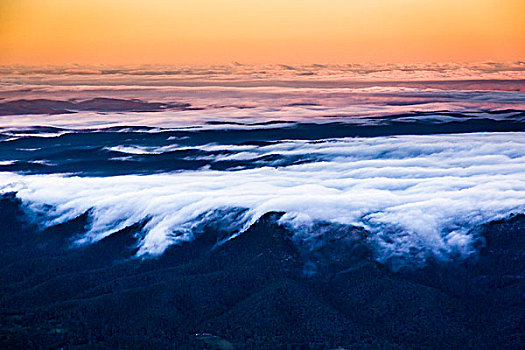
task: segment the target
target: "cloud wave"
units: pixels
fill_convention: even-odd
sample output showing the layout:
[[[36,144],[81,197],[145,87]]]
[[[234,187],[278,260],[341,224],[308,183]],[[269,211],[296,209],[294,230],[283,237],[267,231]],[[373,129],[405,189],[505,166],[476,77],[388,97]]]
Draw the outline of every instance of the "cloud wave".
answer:
[[[216,221],[232,235],[236,235],[266,213],[276,211],[286,213],[279,222],[290,227],[298,239],[307,239],[316,223],[320,222],[363,227],[370,232],[370,243],[376,247],[378,259],[382,261],[400,257],[422,262],[431,255],[444,259],[472,254],[475,235],[471,231],[480,224],[515,213],[525,212],[525,134],[520,132],[334,139],[310,142],[304,141],[289,141],[241,150],[246,158],[271,154],[291,155],[302,154],[314,157],[316,161],[277,168],[267,167],[234,171],[199,170],[139,176],[82,177],[53,175],[23,175],[12,173],[0,173],[0,193],[14,192],[43,226],[50,226],[67,221],[89,211],[92,218],[92,225],[77,242],[89,244],[137,222],[145,222],[138,256],[161,255],[170,245],[192,240],[204,221]],[[224,215],[228,210],[236,215]]]

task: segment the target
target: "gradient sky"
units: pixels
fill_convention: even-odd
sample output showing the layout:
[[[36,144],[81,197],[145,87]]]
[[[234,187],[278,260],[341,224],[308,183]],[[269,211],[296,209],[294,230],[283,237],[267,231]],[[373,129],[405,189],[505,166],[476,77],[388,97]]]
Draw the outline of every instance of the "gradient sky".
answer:
[[[0,64],[156,64],[221,64],[236,61],[244,63],[315,63],[394,62],[398,63],[468,61],[512,61],[525,59],[525,1],[519,0],[211,0],[0,0]]]

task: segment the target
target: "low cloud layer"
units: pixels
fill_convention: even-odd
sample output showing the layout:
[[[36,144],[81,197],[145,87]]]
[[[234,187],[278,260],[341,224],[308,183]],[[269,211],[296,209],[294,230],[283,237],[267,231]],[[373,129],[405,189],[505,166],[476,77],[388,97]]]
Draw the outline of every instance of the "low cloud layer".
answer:
[[[245,76],[254,76],[266,78],[273,77],[314,77],[333,76],[349,78],[355,77],[373,79],[386,79],[390,80],[412,78],[416,75],[419,79],[426,78],[436,79],[473,78],[479,79],[498,78],[523,78],[519,73],[525,71],[525,61],[510,62],[451,63],[401,64],[328,64],[290,65],[283,64],[251,65],[246,65],[236,62],[230,65],[194,66],[164,66],[160,65],[134,66],[81,66],[77,65],[61,66],[0,66],[0,75],[11,76],[33,76],[37,77],[48,76],[57,76],[86,77],[92,76],[117,77],[171,77],[215,77],[218,81],[221,77],[238,78]]]
[[[513,91],[480,91],[423,89],[392,87],[378,87],[358,89],[341,88],[323,89],[274,88],[231,88],[167,89],[150,95],[154,102],[139,102],[135,100],[122,100],[99,98],[88,101],[112,101],[111,108],[102,109],[98,104],[91,104],[90,110],[66,109],[81,104],[54,100],[23,100],[0,102],[0,125],[2,129],[41,126],[76,129],[95,129],[108,127],[141,126],[169,128],[224,128],[226,124],[229,128],[264,127],[259,123],[276,122],[303,122],[322,123],[337,122],[361,124],[375,123],[388,116],[410,115],[446,121],[452,116],[443,117],[444,113],[457,113],[456,118],[486,118],[501,120],[518,115],[520,121],[525,107],[525,93]],[[169,92],[170,100],[165,97]]]
[[[77,243],[89,244],[137,222],[146,222],[138,255],[161,255],[170,245],[193,239],[203,221],[216,221],[235,236],[264,214],[273,211],[284,212],[281,223],[290,227],[298,239],[307,239],[308,235],[319,234],[310,229],[319,222],[365,227],[370,233],[370,243],[376,247],[378,260],[385,261],[398,257],[405,257],[421,263],[431,254],[445,260],[453,256],[466,256],[473,253],[474,229],[481,224],[516,213],[525,212],[525,133],[481,133],[474,134],[411,136],[336,139],[311,142],[303,141],[286,141],[264,146],[249,146],[238,150],[237,156],[246,159],[275,154],[286,156],[307,155],[315,161],[277,168],[269,167],[231,171],[200,170],[140,176],[82,177],[51,175],[24,175],[9,173],[0,173],[0,189],[2,193],[15,192],[38,222],[45,226],[61,223],[89,211],[94,222]],[[244,214],[228,216],[223,212],[245,210]]]

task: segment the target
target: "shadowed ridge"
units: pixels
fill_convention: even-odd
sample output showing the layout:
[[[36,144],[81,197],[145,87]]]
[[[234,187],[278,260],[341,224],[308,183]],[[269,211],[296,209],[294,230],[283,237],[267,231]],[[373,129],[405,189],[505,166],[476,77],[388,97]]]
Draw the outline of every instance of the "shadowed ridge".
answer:
[[[59,114],[74,113],[80,111],[105,112],[156,112],[169,109],[185,109],[192,106],[187,103],[169,103],[147,102],[136,99],[123,99],[98,97],[92,99],[79,101],[75,100],[71,100],[65,101],[61,100],[41,99],[21,99],[4,102],[0,102],[0,115],[16,115],[39,114]]]
[[[522,341],[523,304],[519,301],[524,289],[523,281],[510,281],[522,268],[523,215],[486,225],[481,233],[488,242],[477,261],[470,261],[468,266],[455,262],[415,271],[394,272],[373,260],[360,243],[366,239],[366,232],[352,228],[348,241],[340,240],[342,233],[337,231],[314,249],[298,246],[292,240],[292,233],[277,223],[281,213],[270,213],[263,216],[245,232],[221,245],[216,244],[226,236],[213,230],[202,232],[193,242],[171,247],[161,257],[150,259],[128,259],[141,235],[140,225],[127,228],[92,245],[73,249],[61,249],[59,245],[38,246],[38,242],[47,236],[68,242],[66,230],[72,234],[86,225],[85,216],[40,233],[28,231],[23,235],[28,244],[0,246],[1,257],[11,250],[18,255],[17,263],[2,268],[0,343],[6,349],[31,348],[30,340],[35,339],[46,348],[108,348],[195,349],[203,346],[194,333],[211,333],[230,342],[238,349],[286,348],[289,344],[303,349],[352,348],[441,348],[518,349]],[[460,286],[479,284],[479,275],[496,282],[482,285],[483,298]],[[4,205],[16,211],[16,201],[8,197]],[[318,268],[312,273],[304,273],[308,262]],[[11,273],[19,275],[18,279],[8,278]]]
[[[523,331],[525,323],[525,303],[523,299],[525,288],[525,261],[524,257],[525,241],[525,214],[511,215],[507,218],[488,223],[479,228],[477,234],[485,241],[478,254],[466,260],[445,263],[434,260],[429,260],[427,266],[420,270],[404,271],[400,276],[438,289],[463,303],[478,314],[478,327],[484,330],[480,335],[484,342],[489,347],[504,349],[519,349],[525,342],[525,335]]]

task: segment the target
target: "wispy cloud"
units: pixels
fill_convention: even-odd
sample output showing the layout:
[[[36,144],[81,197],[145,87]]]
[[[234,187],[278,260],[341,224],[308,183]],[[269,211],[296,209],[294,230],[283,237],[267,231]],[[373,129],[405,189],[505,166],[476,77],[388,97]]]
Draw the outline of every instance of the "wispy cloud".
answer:
[[[473,253],[472,243],[476,236],[470,231],[480,224],[525,210],[525,145],[522,133],[409,136],[327,140],[323,142],[290,141],[262,147],[250,147],[248,152],[256,154],[313,154],[318,161],[275,169],[266,167],[236,171],[216,171],[204,170],[144,176],[122,176],[93,178],[50,175],[19,175],[11,173],[0,173],[1,192],[5,193],[14,191],[31,212],[45,214],[38,216],[46,226],[62,223],[88,211],[93,219],[92,225],[79,242],[86,243],[93,242],[135,223],[147,220],[138,255],[161,254],[172,244],[192,240],[202,220],[221,220],[234,232],[241,231],[265,213],[273,211],[286,212],[280,222],[293,228],[298,239],[308,239],[310,225],[321,222],[364,227],[371,233],[370,241],[376,248],[377,258],[383,262],[400,256],[422,262],[431,254],[445,260],[456,254],[464,256]],[[226,216],[212,214],[225,209],[234,210],[247,209],[244,215],[229,223]]]

